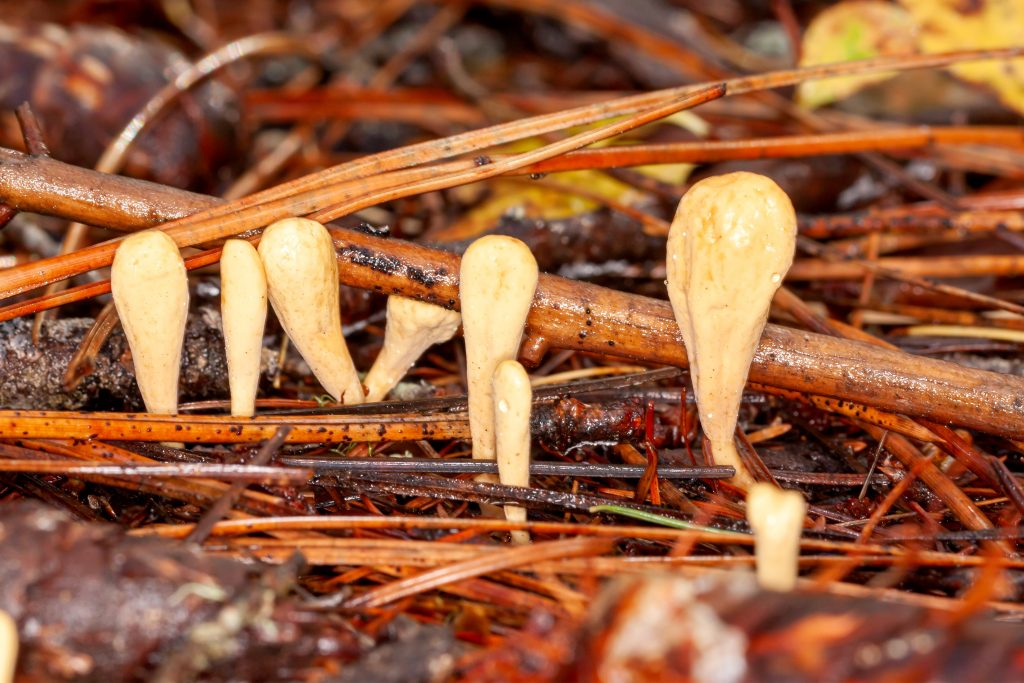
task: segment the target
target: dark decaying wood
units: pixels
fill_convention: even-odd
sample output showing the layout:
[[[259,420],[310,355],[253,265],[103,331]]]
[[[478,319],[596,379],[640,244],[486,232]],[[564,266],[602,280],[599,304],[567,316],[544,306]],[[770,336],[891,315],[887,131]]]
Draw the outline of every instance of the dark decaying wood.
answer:
[[[295,601],[282,597],[293,588],[300,558],[275,568],[247,564],[213,556],[186,545],[126,537],[124,530],[112,525],[74,523],[62,513],[33,502],[0,506],[0,607],[18,621],[21,633],[19,676],[31,681],[181,681],[209,675],[221,680],[289,680],[324,657],[352,661],[366,648],[340,618],[315,617]]]
[[[1024,674],[1019,652],[1024,645],[1024,630],[1017,626],[879,600],[808,591],[792,594],[758,591],[750,577],[740,575],[723,580],[709,577],[695,581],[668,576],[637,579],[611,590],[584,633],[575,661],[576,671],[565,677],[567,681],[711,680],[728,681],[796,683],[827,680],[948,681],[1015,680]]]
[[[23,318],[0,323],[0,340],[4,353],[0,355],[0,404],[13,409],[58,410],[77,410],[102,407],[109,409],[142,409],[142,402],[136,385],[127,343],[120,329],[116,330],[93,360],[92,371],[70,392],[64,385],[64,375],[71,358],[92,323],[92,319],[70,318],[45,323],[39,345],[32,344],[30,320]],[[226,397],[227,393],[227,368],[219,312],[200,306],[189,318],[183,350],[180,383],[182,395],[186,400]],[[267,348],[263,355],[263,375],[266,380],[277,371],[277,358],[273,349]]]
[[[531,621],[522,638],[501,654],[466,666],[465,677],[479,681],[521,680],[506,673],[528,667],[535,674],[527,680],[577,683],[663,681],[714,681],[718,683],[808,683],[827,680],[914,683],[921,681],[1017,681],[1024,673],[1019,653],[1024,645],[1024,631],[1019,625],[996,622],[982,615],[960,614],[893,601],[805,590],[789,593],[759,591],[751,575],[735,573],[689,577],[653,574],[622,579],[609,585],[584,626]]]

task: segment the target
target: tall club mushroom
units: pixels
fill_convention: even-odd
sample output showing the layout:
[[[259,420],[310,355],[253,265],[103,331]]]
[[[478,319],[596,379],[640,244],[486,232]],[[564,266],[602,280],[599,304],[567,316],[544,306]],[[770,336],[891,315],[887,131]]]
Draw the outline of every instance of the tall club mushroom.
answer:
[[[755,534],[756,571],[759,584],[766,590],[787,591],[794,589],[798,575],[799,546],[807,505],[803,495],[796,491],[779,489],[774,485],[762,482],[753,485],[748,492],[746,500],[748,522]]]
[[[361,403],[364,397],[362,387],[343,337],[339,303],[338,265],[332,240],[326,228],[315,221],[303,218],[289,218],[275,222],[264,230],[258,250],[266,275],[270,301],[285,331],[326,391],[337,400],[350,404]]]
[[[528,374],[521,364],[514,360],[505,360],[498,365],[493,377],[494,407],[494,422],[496,438],[496,451],[500,482],[504,485],[525,487],[529,486],[530,454],[531,441],[530,424],[532,393]],[[506,519],[513,521],[527,521],[527,512],[525,508],[515,505],[504,505]],[[524,530],[511,531],[513,543],[526,543],[530,541],[529,533]]]
[[[486,236],[473,242],[462,257],[460,272],[460,297],[467,361],[468,407],[474,459],[494,460],[496,455],[494,416],[493,375],[500,361],[516,359],[529,309],[535,293],[538,279],[538,267],[532,253],[522,241],[506,236]]]
[[[770,179],[756,174],[739,172],[708,178],[695,184],[682,199],[669,231],[667,255],[668,293],[690,362],[690,370],[701,422],[718,464],[734,466],[736,474],[730,482],[746,490],[754,481],[742,462],[733,439],[742,394],[749,367],[768,316],[770,303],[792,262],[795,249],[796,217],[789,197]]]
[[[16,670],[19,646],[19,635],[17,623],[8,612],[0,609],[0,683],[14,683]]]
[[[114,303],[132,354],[136,378],[147,411],[159,414],[175,414],[177,410],[179,369],[189,302],[187,274],[179,249],[172,239],[159,230],[146,230],[125,238],[116,250],[111,270],[111,287]]]
[[[249,417],[254,414],[256,396],[259,382],[262,341],[267,311],[267,284],[263,266],[256,250],[247,240],[232,239],[225,241],[221,259],[221,310],[227,360],[231,403],[231,415]]]
[[[461,323],[461,314],[438,306],[399,296],[389,296],[387,303],[387,319],[382,350],[364,380],[367,391],[366,401],[381,401],[407,372],[426,349],[433,345],[445,342],[453,337]]]

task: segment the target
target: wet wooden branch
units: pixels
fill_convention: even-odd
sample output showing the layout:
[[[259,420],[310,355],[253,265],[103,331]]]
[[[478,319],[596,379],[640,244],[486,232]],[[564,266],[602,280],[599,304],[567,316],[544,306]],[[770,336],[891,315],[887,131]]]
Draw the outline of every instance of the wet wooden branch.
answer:
[[[21,210],[66,218],[115,230],[131,231],[182,218],[222,202],[218,199],[150,182],[100,173],[45,157],[28,155],[0,147],[0,194],[16,198]]]
[[[1024,438],[1024,379],[962,367],[954,364],[774,325],[767,326],[749,375],[752,382],[827,396],[1015,438]],[[524,357],[536,361],[550,348],[568,348],[669,365],[686,366],[686,357],[669,303],[543,274],[527,326]],[[124,179],[6,152],[0,158],[0,200],[21,210],[41,212],[76,220],[143,227],[159,224],[179,196],[179,213],[197,205],[196,195],[152,184]],[[400,294],[457,309],[459,256],[403,241],[383,239],[355,231],[335,229],[342,283],[387,294]],[[96,186],[118,201],[97,202]],[[13,171],[7,164],[12,158],[17,165]]]

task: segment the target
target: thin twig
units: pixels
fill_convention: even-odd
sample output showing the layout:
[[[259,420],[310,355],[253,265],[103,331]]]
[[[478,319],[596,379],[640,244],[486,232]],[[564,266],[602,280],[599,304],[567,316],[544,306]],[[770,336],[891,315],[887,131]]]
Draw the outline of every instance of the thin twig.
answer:
[[[431,458],[406,458],[365,457],[344,459],[285,455],[278,459],[286,466],[308,469],[320,474],[364,472],[371,473],[430,473],[450,475],[465,474],[498,473],[497,463],[493,461],[475,460],[439,460]],[[530,474],[536,476],[548,476],[633,479],[642,477],[646,469],[642,466],[613,464],[550,462],[530,462]],[[735,474],[733,468],[725,466],[692,467],[660,466],[657,476],[670,479],[718,479],[729,478]]]
[[[195,526],[185,541],[200,544],[205,541],[213,527],[217,523],[230,511],[248,484],[236,481],[231,486],[228,491],[211,506]],[[278,428],[273,437],[266,441],[249,464],[253,466],[262,466],[267,464],[280,449],[291,430],[290,426],[283,426]]]

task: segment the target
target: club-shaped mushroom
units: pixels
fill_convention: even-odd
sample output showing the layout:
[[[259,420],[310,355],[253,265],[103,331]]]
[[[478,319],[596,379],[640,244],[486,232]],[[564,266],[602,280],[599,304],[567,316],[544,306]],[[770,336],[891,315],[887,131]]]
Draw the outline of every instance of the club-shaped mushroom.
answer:
[[[8,612],[0,609],[0,683],[14,683],[19,646],[19,634],[17,624]]]
[[[771,301],[791,265],[795,249],[796,217],[788,195],[769,178],[744,171],[708,178],[695,184],[682,199],[669,231],[667,254],[668,294],[687,352],[701,423],[709,439],[716,462],[736,468],[732,483],[746,490],[754,481],[742,462],[733,440],[740,402],[749,367],[767,319]]]
[[[364,380],[367,391],[366,401],[381,401],[408,371],[426,349],[433,345],[445,342],[453,337],[461,323],[460,313],[439,306],[399,296],[389,296],[387,303],[387,319],[383,346],[373,365]]]
[[[473,242],[462,257],[460,272],[460,297],[467,361],[468,407],[474,459],[495,460],[493,376],[500,361],[516,359],[529,309],[535,293],[538,279],[538,267],[531,251],[522,241],[506,236],[486,236]]]
[[[246,417],[254,415],[260,372],[263,335],[267,311],[267,286],[263,265],[255,248],[247,240],[232,239],[225,241],[221,259],[221,310],[227,360],[232,415]]]
[[[762,482],[754,484],[747,493],[746,502],[748,522],[755,534],[756,571],[759,584],[766,590],[789,591],[795,586],[798,575],[799,546],[807,506],[803,495],[793,490],[782,490],[774,485]]]
[[[111,287],[114,303],[132,354],[136,378],[147,411],[159,414],[175,414],[177,410],[179,369],[189,302],[187,274],[179,249],[172,239],[159,230],[148,230],[133,234],[123,240],[116,250],[111,271]]]
[[[497,460],[500,483],[504,485],[524,487],[529,486],[531,436],[530,423],[532,392],[528,373],[517,360],[505,360],[498,365],[493,377],[494,409]],[[525,508],[515,505],[504,505],[506,519],[513,521],[526,521],[527,513]],[[523,529],[511,532],[513,543],[526,543],[530,541],[529,533]]]
[[[289,218],[275,222],[264,230],[258,250],[265,271],[270,302],[287,334],[325,390],[336,399],[347,404],[361,403],[364,397],[362,388],[343,336],[339,303],[338,267],[335,250],[329,232],[318,222],[303,218]]]

